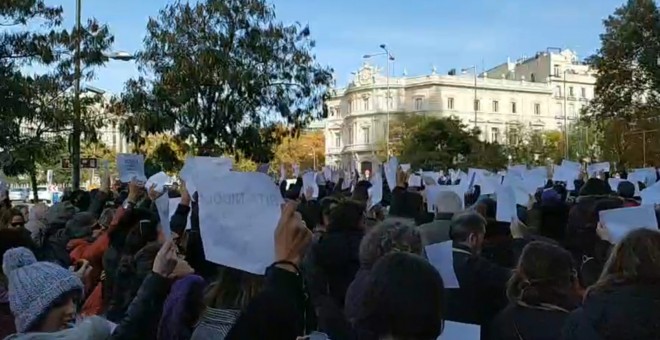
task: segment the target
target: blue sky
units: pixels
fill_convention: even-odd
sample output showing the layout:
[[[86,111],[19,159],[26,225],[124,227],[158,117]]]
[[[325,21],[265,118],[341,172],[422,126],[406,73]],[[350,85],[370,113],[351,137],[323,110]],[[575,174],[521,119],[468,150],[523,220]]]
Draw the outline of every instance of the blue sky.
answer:
[[[286,23],[297,21],[309,25],[317,46],[315,50],[319,62],[333,67],[340,85],[346,84],[352,71],[359,69],[364,54],[379,52],[378,46],[383,43],[389,46],[396,59],[394,73],[399,76],[405,67],[409,75],[429,74],[434,64],[440,74],[452,68],[460,68],[474,65],[490,67],[503,62],[509,57],[513,59],[552,47],[571,48],[583,57],[592,53],[599,47],[599,34],[603,31],[602,20],[622,4],[623,0],[413,0],[405,1],[387,0],[271,0],[275,5],[278,19]],[[140,49],[148,17],[157,15],[159,9],[171,1],[165,0],[83,0],[83,18],[94,17],[108,24],[115,36],[115,50],[132,52]],[[117,94],[121,91],[126,80],[138,74],[136,66],[131,62],[112,61],[97,73],[97,79],[89,84]],[[75,0],[45,0],[50,4],[63,6],[65,10],[65,24],[73,26]],[[384,66],[384,58],[373,61]]]

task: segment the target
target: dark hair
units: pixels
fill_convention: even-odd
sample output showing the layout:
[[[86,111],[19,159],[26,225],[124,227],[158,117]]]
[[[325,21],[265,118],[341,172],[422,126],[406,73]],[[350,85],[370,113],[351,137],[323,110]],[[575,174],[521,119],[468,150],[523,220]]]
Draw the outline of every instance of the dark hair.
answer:
[[[26,221],[26,219],[22,212],[18,209],[16,208],[12,208],[10,211],[10,218],[9,223],[11,224],[13,217],[18,216],[22,217],[24,224]]]
[[[576,278],[575,268],[571,254],[559,246],[544,242],[536,241],[528,244],[524,248],[516,269],[507,286],[507,297],[512,302],[520,302],[534,306],[545,304],[555,305],[570,311],[578,306],[579,298],[577,292],[573,289]]]
[[[355,230],[360,229],[364,216],[365,207],[364,203],[350,199],[343,199],[330,211],[329,220],[329,225],[326,227],[328,232],[347,230]]]
[[[408,339],[436,339],[443,331],[444,286],[441,276],[431,264],[423,258],[414,254],[396,252],[388,254],[377,261],[372,270],[366,286],[365,293],[357,320],[357,326],[373,333],[378,337],[389,336]]]
[[[368,189],[371,188],[372,184],[368,181],[364,180],[359,180],[355,185],[352,196],[352,199],[362,202],[366,203],[368,199]]]
[[[262,289],[264,282],[264,277],[229,267],[217,265],[217,275],[212,283],[205,289],[203,300],[206,307],[214,308],[240,310],[245,310],[250,302]]]
[[[21,228],[4,228],[0,230],[0,259],[2,259],[6,251],[13,248],[19,247],[23,247],[27,248],[32,251],[33,251],[37,248],[32,239],[29,232]],[[0,286],[6,288],[6,278],[0,269]]]
[[[601,291],[614,288],[617,286],[635,284],[658,284],[660,281],[660,232],[656,230],[652,230],[644,228],[632,231],[625,236],[620,242],[615,245],[604,267],[601,275],[597,283],[591,287],[589,291]]]
[[[482,215],[476,212],[469,211],[454,215],[450,223],[450,229],[449,233],[450,237],[453,241],[461,242],[467,240],[470,234],[477,233],[481,233],[485,234],[487,221]]]

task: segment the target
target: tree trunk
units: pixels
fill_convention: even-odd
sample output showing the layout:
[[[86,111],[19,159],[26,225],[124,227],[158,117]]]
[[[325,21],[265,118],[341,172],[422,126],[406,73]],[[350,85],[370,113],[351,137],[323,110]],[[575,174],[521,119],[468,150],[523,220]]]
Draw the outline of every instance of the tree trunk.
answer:
[[[39,202],[38,192],[38,188],[36,172],[35,170],[30,170],[29,172],[31,187],[33,192],[34,198],[32,202],[32,203],[36,203]]]

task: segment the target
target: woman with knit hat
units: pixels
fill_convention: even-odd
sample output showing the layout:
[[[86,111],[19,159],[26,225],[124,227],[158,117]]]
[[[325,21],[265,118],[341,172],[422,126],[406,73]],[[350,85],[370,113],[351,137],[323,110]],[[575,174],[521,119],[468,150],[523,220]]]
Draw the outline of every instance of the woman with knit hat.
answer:
[[[83,286],[79,277],[74,273],[52,263],[46,262],[38,262],[32,252],[26,248],[16,248],[8,250],[3,257],[3,271],[7,277],[10,308],[15,317],[15,324],[18,333],[6,339],[18,340],[39,338],[47,333],[58,339],[121,339],[130,338],[144,324],[154,317],[152,307],[163,303],[170,283],[169,279],[178,276],[188,275],[192,272],[189,267],[178,260],[176,246],[171,242],[166,242],[161,248],[154,262],[151,275],[146,278],[125,316],[119,324],[115,325],[100,317],[91,317],[77,323],[76,300],[82,294]]]

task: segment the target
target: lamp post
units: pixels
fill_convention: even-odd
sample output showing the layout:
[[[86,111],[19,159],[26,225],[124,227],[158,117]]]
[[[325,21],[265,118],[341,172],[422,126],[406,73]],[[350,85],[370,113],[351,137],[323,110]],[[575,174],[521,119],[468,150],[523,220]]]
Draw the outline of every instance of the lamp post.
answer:
[[[476,65],[475,65],[468,67],[461,70],[462,74],[467,72],[467,71],[471,70],[473,71],[474,79],[474,98],[473,102],[474,114],[474,127],[476,131],[477,125],[478,112],[477,101],[477,69]]]
[[[80,188],[80,175],[81,127],[81,107],[80,98],[81,88],[80,84],[81,78],[81,61],[82,27],[81,22],[82,0],[76,0],[76,40],[74,60],[75,67],[74,72],[74,116],[72,136],[71,156],[72,168],[72,186],[74,191]],[[134,59],[134,56],[125,52],[116,52],[114,53],[103,55],[109,59],[128,61]]]
[[[387,118],[386,129],[386,150],[387,158],[391,157],[390,152],[390,101],[391,97],[390,90],[390,61],[392,64],[394,63],[395,59],[385,44],[381,44],[379,47],[385,52],[374,54],[367,54],[363,56],[364,59],[368,59],[374,57],[383,55],[387,57],[386,83],[386,114]],[[392,66],[393,71],[393,65]]]
[[[564,97],[563,100],[564,122],[564,130],[565,148],[564,153],[565,151],[565,159],[569,159],[569,139],[568,134],[567,111],[567,95],[566,88],[567,84],[566,79],[566,75],[569,70],[570,69],[565,69],[563,72],[563,93]]]

